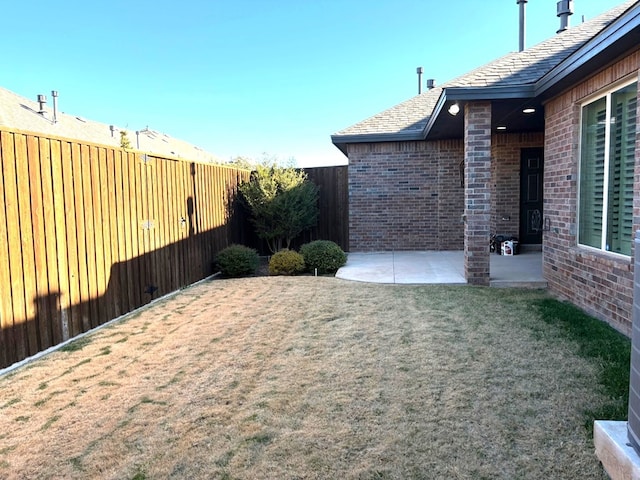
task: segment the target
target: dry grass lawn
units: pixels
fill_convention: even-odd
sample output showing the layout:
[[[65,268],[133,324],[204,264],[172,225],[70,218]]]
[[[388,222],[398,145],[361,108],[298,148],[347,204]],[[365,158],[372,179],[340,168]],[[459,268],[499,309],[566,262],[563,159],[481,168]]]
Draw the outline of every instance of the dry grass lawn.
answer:
[[[104,478],[109,479],[517,479],[606,478],[595,457],[582,412],[607,400],[597,387],[598,366],[582,358],[547,325],[542,326],[531,301],[545,295],[541,292],[462,287],[379,285],[346,282],[330,277],[260,277],[234,280],[212,280],[196,285],[88,336],[66,351],[58,351],[0,377],[0,477],[10,479]]]

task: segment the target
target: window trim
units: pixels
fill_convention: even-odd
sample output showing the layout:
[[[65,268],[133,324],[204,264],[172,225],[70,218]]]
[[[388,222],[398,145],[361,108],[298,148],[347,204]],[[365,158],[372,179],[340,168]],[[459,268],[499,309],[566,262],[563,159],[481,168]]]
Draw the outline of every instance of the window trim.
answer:
[[[577,173],[576,224],[575,241],[578,248],[600,253],[623,259],[628,259],[632,256],[606,249],[609,195],[603,195],[603,220],[602,218],[603,232],[601,240],[600,248],[580,243],[580,218],[581,180],[583,137],[583,122],[584,108],[589,105],[603,98],[607,98],[606,105],[606,118],[611,118],[611,98],[612,94],[621,89],[637,82],[636,97],[640,105],[640,95],[637,93],[640,88],[640,75],[636,73],[624,77],[614,82],[586,97],[578,104],[579,108],[578,137],[577,162]],[[608,187],[609,182],[609,163],[611,128],[607,127],[605,130],[605,152],[604,185]],[[640,115],[636,119],[636,126],[640,121]],[[633,238],[634,233],[632,230],[631,234]],[[607,187],[603,190],[608,191]],[[638,146],[636,143],[636,151]]]

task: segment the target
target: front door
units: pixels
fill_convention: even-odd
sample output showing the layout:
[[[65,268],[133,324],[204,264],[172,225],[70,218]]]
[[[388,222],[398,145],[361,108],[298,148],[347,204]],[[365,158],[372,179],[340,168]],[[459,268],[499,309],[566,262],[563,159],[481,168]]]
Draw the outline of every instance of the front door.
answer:
[[[543,152],[543,148],[525,148],[521,150],[521,171],[520,206],[520,233],[519,238],[520,244],[542,244],[543,211],[543,171],[544,165]]]

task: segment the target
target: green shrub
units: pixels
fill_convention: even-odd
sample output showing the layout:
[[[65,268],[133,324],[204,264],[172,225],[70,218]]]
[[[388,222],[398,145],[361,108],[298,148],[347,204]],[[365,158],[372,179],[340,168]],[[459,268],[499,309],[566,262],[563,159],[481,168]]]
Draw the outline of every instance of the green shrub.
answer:
[[[302,245],[300,252],[304,259],[307,269],[313,273],[316,269],[319,274],[329,273],[333,273],[346,263],[346,254],[336,243],[326,240],[318,240]]]
[[[282,247],[288,248],[292,240],[297,237],[304,231],[316,225],[318,214],[318,187],[307,178],[307,174],[302,170],[291,167],[282,167],[271,161],[256,166],[256,170],[252,172],[250,181],[240,184],[239,189],[241,198],[251,213],[251,220],[255,228],[257,236],[265,240],[272,253],[278,252]]]
[[[233,244],[227,247],[219,252],[216,258],[216,263],[223,276],[230,277],[240,277],[255,274],[259,264],[259,257],[256,250],[242,245]]]
[[[272,256],[269,262],[269,271],[270,275],[293,275],[301,273],[305,270],[305,265],[303,256],[293,250],[283,249]]]

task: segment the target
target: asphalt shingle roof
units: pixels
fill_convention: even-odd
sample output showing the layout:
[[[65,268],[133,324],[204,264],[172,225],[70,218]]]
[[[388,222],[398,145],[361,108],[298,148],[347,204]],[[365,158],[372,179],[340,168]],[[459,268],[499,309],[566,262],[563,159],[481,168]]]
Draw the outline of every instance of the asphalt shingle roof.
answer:
[[[637,2],[637,0],[628,0],[620,5],[588,21],[573,27],[521,52],[513,52],[421,94],[334,134],[334,141],[343,136],[377,135],[382,134],[414,133],[424,130],[444,89],[460,87],[505,87],[529,85],[537,82]]]
[[[110,125],[90,120],[58,111],[56,115],[57,122],[53,122],[52,98],[48,96],[44,115],[38,113],[40,109],[38,102],[21,96],[4,88],[0,87],[0,125],[12,129],[112,146],[120,147],[121,141],[120,131],[126,131],[132,148],[136,148],[139,139],[139,150],[163,156],[177,157],[192,161],[220,163],[219,159],[214,155],[194,145],[162,133],[147,128],[140,130],[138,139],[134,130],[115,127],[113,133]]]

